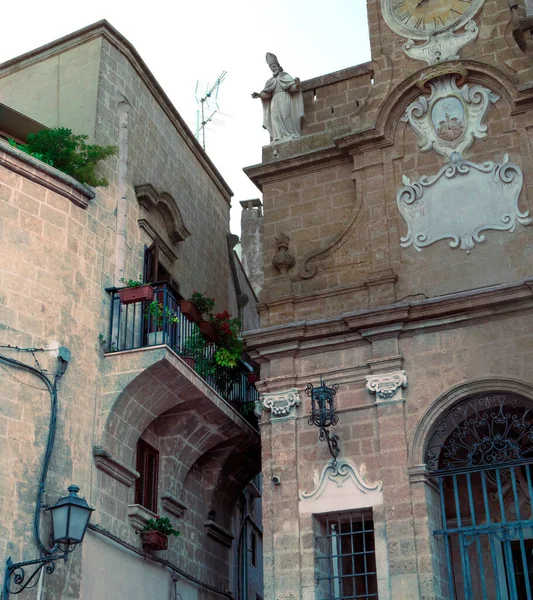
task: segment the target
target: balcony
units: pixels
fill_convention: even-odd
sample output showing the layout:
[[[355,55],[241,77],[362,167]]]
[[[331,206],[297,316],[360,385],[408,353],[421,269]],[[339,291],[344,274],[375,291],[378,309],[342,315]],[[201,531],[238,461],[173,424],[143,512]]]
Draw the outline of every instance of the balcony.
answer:
[[[122,288],[106,288],[111,295],[111,311],[106,351],[110,353],[134,350],[164,345],[171,349],[256,430],[258,426],[257,418],[254,411],[258,393],[253,384],[249,383],[247,375],[250,371],[242,361],[234,368],[221,367],[215,363],[214,357],[216,350],[216,344],[204,340],[197,324],[188,320],[181,312],[180,304],[164,283],[151,285],[154,290],[152,300],[133,301],[127,304],[122,303],[119,294]]]

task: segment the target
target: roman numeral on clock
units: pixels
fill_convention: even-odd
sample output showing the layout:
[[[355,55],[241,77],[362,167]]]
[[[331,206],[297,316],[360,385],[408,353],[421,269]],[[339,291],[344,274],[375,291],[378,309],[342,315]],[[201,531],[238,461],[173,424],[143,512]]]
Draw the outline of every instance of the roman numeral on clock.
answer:
[[[425,19],[421,18],[418,18],[414,26],[416,29],[420,28],[424,29],[426,28]]]
[[[451,10],[450,8],[450,12],[455,15],[458,16],[462,16],[463,13],[460,12],[452,8]]]
[[[405,11],[405,12],[399,15],[398,14],[398,18],[402,23],[407,24],[411,18],[412,16],[411,12],[407,11]]]
[[[434,18],[434,28],[438,28],[444,26],[445,24],[442,18],[440,16]]]

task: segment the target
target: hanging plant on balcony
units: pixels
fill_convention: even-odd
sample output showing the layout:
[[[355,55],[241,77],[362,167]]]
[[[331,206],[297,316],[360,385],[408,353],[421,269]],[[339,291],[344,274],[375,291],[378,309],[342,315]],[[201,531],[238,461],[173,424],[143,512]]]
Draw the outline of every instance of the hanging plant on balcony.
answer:
[[[156,301],[152,301],[147,307],[145,315],[152,318],[154,323],[159,331],[162,330],[165,319],[167,324],[173,325],[179,323],[179,318],[176,312],[165,306],[160,302]]]
[[[168,548],[168,535],[180,536],[180,532],[173,527],[171,521],[166,517],[158,517],[155,519],[150,519],[141,532],[143,547],[153,550],[164,550]]]
[[[215,354],[215,360],[218,365],[229,368],[235,367],[243,352],[244,346],[243,342],[239,335],[241,327],[241,323],[239,319],[232,316],[228,311],[225,310],[215,314],[212,318],[211,321],[217,333],[218,339],[217,344],[218,348]]]
[[[205,295],[199,292],[194,291],[189,300],[200,313],[200,319],[208,319],[211,315],[214,308],[215,301],[214,298]]]
[[[194,363],[191,365],[201,376],[213,375],[215,371],[215,365],[212,353],[208,350],[206,341],[202,336],[198,328],[194,328],[190,335],[187,338],[180,353],[184,359],[190,359],[185,362]]]
[[[125,279],[123,277],[120,281],[126,286],[123,288],[118,290],[119,297],[122,304],[129,304],[144,301],[149,301],[153,299],[154,290],[151,285],[140,280]]]

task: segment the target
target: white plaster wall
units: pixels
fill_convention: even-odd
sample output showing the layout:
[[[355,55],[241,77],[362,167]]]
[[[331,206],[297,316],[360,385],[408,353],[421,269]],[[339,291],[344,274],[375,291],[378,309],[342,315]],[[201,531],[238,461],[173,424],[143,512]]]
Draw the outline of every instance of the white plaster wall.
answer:
[[[80,600],[173,600],[175,595],[171,595],[172,581],[170,570],[160,564],[143,559],[127,549],[100,535],[88,531],[83,543],[82,574]],[[176,590],[181,596],[182,600],[198,600],[198,593],[197,588],[182,578],[176,585]]]
[[[72,128],[76,134],[87,134],[92,142],[94,138],[96,119],[97,90],[100,70],[100,55],[102,39],[98,38],[64,52],[52,55],[45,59],[4,76],[0,75],[0,101],[20,112],[51,128],[58,126]]]

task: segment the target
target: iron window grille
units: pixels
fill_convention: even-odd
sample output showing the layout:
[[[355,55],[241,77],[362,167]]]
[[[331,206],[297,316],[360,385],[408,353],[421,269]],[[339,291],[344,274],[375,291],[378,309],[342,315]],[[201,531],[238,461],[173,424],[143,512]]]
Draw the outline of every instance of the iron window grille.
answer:
[[[158,475],[159,467],[159,451],[140,438],[137,445],[137,454],[136,467],[140,477],[136,480],[135,499],[136,503],[157,514]]]
[[[316,581],[320,600],[345,600],[358,599],[365,600],[378,598],[373,517],[370,509],[355,511],[334,513],[316,517],[317,534],[315,539],[316,543]]]

